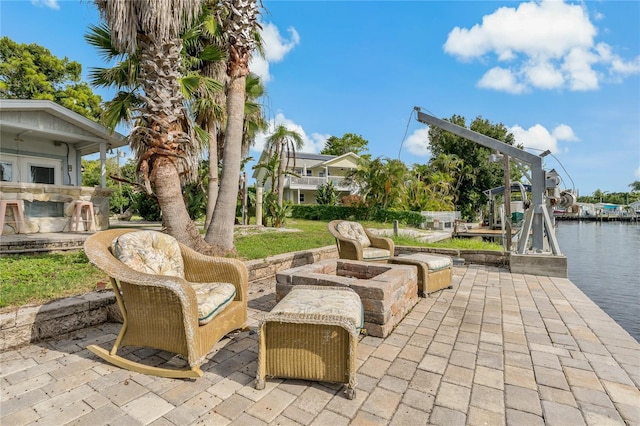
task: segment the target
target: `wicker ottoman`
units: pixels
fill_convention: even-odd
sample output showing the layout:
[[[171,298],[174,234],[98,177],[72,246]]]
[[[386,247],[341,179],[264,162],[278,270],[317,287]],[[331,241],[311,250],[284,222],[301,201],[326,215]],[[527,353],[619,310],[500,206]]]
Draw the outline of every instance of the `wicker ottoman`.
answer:
[[[294,288],[284,297],[264,319],[259,326],[259,347],[256,389],[265,389],[265,377],[294,378],[347,384],[346,395],[349,400],[355,398],[356,374],[356,357],[358,336],[364,320],[362,304],[358,295],[351,289],[344,287],[310,286],[301,285]]]
[[[409,265],[413,265],[417,267],[418,275],[418,292],[420,296],[425,296],[429,293],[441,290],[445,288],[451,288],[452,272],[453,261],[450,256],[428,254],[424,253],[413,253],[415,254],[400,255],[389,259],[389,263]]]

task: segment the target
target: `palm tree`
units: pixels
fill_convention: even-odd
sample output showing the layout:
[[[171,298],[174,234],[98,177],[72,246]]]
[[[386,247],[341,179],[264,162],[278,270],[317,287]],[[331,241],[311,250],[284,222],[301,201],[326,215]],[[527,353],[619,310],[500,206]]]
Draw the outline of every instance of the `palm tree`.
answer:
[[[267,138],[265,147],[271,156],[277,155],[280,159],[278,175],[277,197],[277,203],[282,208],[283,200],[285,171],[290,167],[295,168],[296,156],[296,150],[301,149],[304,143],[299,133],[294,130],[290,130],[280,123],[275,129],[273,133]]]
[[[255,170],[263,169],[265,172],[263,179],[260,183],[262,187],[265,187],[266,182],[269,181],[270,183],[270,192],[275,192],[277,182],[277,178],[280,164],[280,160],[279,155],[275,154],[268,157],[265,162],[260,162],[256,164],[253,168]]]
[[[199,144],[194,143],[193,128],[184,105],[184,96],[180,89],[182,41],[179,34],[189,26],[201,9],[202,0],[194,0],[187,2],[180,0],[140,0],[134,1],[94,0],[104,21],[109,26],[111,42],[116,50],[131,55],[139,55],[139,66],[137,82],[140,86],[144,103],[140,105],[139,116],[129,138],[129,143],[135,155],[148,192],[154,191],[163,212],[163,224],[167,232],[182,242],[200,251],[206,251],[208,247],[190,218],[182,197],[182,184],[196,179],[200,154]]]
[[[407,178],[407,169],[402,161],[379,157],[372,160],[361,158],[356,169],[349,173],[349,180],[359,187],[359,193],[368,207],[374,207],[376,206],[384,208],[394,207],[402,202],[405,185]]]
[[[228,53],[227,74],[229,78],[226,101],[226,111],[227,115],[223,156],[224,161],[222,169],[220,187],[211,223],[206,233],[205,239],[213,244],[222,251],[229,252],[234,250],[233,233],[233,224],[235,220],[236,203],[242,153],[246,79],[249,74],[248,63],[252,53],[258,43],[256,36],[258,25],[257,19],[259,12],[256,0],[220,0],[220,19]]]

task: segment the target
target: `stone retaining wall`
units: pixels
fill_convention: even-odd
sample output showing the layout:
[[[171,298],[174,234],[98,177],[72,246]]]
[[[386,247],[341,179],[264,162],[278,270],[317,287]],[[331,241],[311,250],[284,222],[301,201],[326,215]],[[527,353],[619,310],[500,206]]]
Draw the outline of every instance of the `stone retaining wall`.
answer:
[[[115,297],[112,292],[107,290],[58,300],[44,305],[30,305],[21,307],[16,310],[0,313],[0,353],[17,347],[109,321],[117,320],[119,313]],[[249,282],[257,281],[275,277],[276,272],[326,259],[338,259],[336,246],[329,246],[316,249],[283,254],[264,259],[248,261],[246,263],[249,275]],[[396,254],[418,252],[440,253],[465,259],[465,263],[473,263],[495,265],[508,265],[508,256],[502,253],[487,251],[466,251],[408,247],[396,247]]]

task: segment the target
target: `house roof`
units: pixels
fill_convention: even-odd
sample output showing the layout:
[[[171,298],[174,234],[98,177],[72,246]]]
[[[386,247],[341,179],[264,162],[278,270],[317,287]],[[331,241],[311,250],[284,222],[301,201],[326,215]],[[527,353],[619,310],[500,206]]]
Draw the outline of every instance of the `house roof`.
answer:
[[[309,153],[296,152],[296,158],[299,159],[306,159],[320,161],[325,161],[330,160],[336,158],[336,156],[332,155],[325,155],[321,154]]]
[[[103,126],[50,100],[36,100],[2,99],[0,103],[0,125],[3,131],[19,134],[28,133],[37,137],[70,143],[83,155],[92,154],[98,152],[100,143],[107,142],[107,148],[117,148],[127,144],[124,136],[117,132],[111,132]],[[39,119],[38,114],[48,114],[70,125],[63,128],[45,126],[43,120]]]

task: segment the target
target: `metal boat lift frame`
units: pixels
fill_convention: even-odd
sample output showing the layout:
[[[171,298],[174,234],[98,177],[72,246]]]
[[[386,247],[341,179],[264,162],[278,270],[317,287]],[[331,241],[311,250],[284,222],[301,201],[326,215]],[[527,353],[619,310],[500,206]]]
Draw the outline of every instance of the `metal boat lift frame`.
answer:
[[[561,255],[554,229],[545,201],[546,179],[546,173],[542,167],[543,158],[493,138],[481,134],[468,129],[421,112],[421,108],[417,106],[413,108],[417,113],[417,121],[429,125],[434,126],[511,157],[529,165],[531,172],[530,178],[532,190],[531,206],[526,213],[521,235],[518,241],[517,254],[526,254],[529,237],[532,233],[532,252],[537,254],[545,252],[545,239],[548,239],[548,245],[554,255]]]

